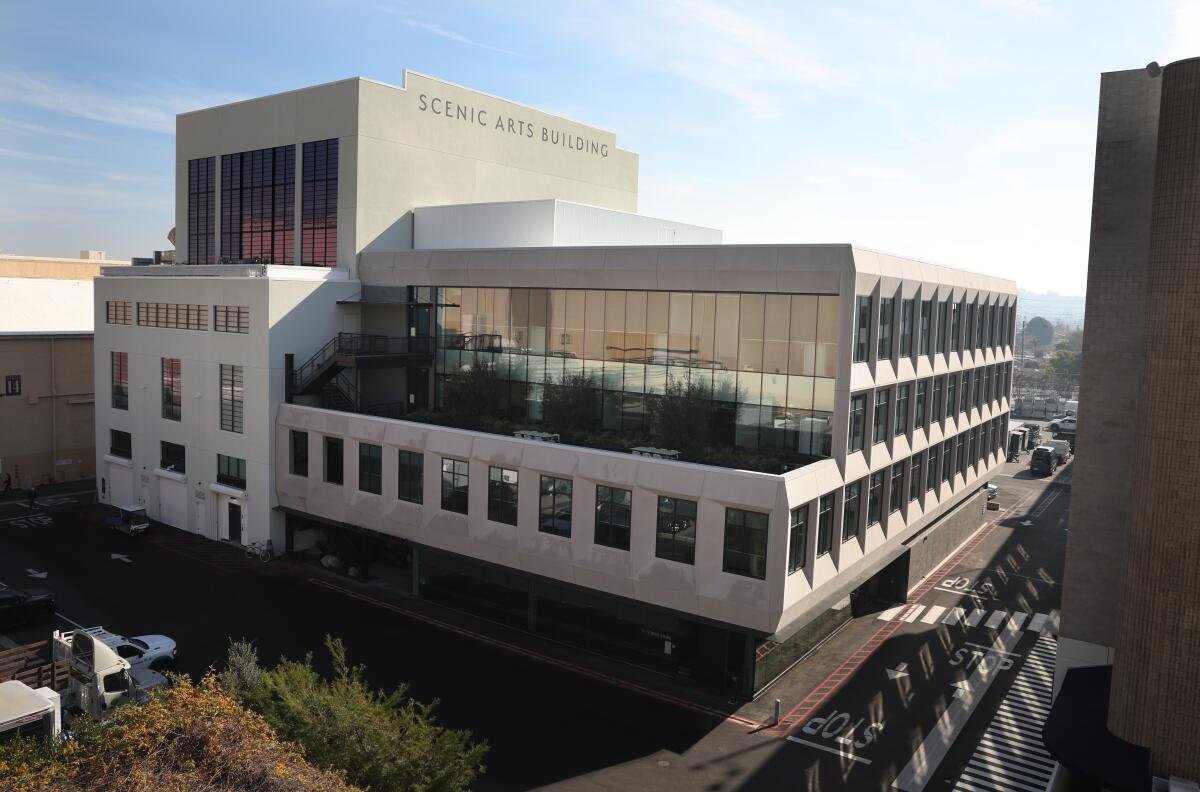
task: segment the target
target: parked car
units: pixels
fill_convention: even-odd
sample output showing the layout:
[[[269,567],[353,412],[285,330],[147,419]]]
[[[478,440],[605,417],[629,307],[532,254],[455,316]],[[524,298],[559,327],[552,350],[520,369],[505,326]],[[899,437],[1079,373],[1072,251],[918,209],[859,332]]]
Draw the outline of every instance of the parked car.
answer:
[[[987,484],[987,500],[992,500],[998,497],[998,486],[991,484]]]
[[[1057,456],[1055,450],[1047,446],[1039,446],[1032,451],[1030,462],[1030,468],[1032,472],[1050,475],[1054,473],[1058,466]]]
[[[56,610],[56,601],[52,592],[34,589],[15,589],[0,583],[0,626],[16,626],[50,618]]]
[[[1072,453],[1072,444],[1068,441],[1064,439],[1055,439],[1044,443],[1045,446],[1053,449],[1057,458],[1058,465],[1064,464],[1068,460]]]
[[[1049,425],[1050,432],[1055,435],[1061,432],[1075,433],[1077,425],[1076,417],[1063,417],[1062,418],[1053,420]]]
[[[82,630],[110,648],[129,663],[132,670],[147,668],[152,670],[159,671],[173,666],[176,656],[177,647],[175,641],[164,635],[153,634],[130,637],[125,637],[106,630],[102,627],[94,627]]]

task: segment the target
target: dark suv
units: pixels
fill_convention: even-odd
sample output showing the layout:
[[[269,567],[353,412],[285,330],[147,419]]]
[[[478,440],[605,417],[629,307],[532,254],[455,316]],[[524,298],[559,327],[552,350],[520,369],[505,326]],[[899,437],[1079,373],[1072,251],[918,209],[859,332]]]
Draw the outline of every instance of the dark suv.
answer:
[[[1030,461],[1030,468],[1032,472],[1050,475],[1056,471],[1058,465],[1057,456],[1054,448],[1043,446],[1039,446],[1033,450]]]
[[[40,590],[19,590],[0,584],[0,626],[14,626],[50,618],[56,610],[56,602],[52,592]]]

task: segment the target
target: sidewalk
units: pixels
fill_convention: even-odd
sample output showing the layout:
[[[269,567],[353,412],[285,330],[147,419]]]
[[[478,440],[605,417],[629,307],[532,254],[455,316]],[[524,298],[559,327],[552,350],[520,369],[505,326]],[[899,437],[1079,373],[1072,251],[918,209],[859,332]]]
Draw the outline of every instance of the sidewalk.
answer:
[[[97,482],[93,479],[80,480],[51,484],[39,485],[35,490],[37,498],[82,494],[95,491]],[[8,494],[0,493],[0,503],[16,501],[25,501],[28,497],[28,490],[14,488]]]

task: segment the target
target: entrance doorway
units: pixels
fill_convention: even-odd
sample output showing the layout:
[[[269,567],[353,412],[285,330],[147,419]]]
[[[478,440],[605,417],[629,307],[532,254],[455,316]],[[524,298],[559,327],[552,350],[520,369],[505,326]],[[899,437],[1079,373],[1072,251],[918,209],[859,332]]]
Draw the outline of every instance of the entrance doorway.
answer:
[[[229,541],[241,545],[242,523],[241,505],[230,501],[228,505],[228,537]]]

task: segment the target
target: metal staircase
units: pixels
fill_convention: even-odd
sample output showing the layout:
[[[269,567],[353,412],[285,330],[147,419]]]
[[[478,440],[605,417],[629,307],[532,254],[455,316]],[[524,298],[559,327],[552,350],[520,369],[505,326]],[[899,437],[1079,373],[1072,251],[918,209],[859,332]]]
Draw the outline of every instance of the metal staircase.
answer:
[[[434,340],[431,336],[394,337],[370,334],[339,333],[305,362],[289,369],[287,380],[289,395],[320,394],[324,408],[349,412],[372,412],[362,404],[361,394],[353,381],[342,372],[347,368],[360,369],[432,365]]]

